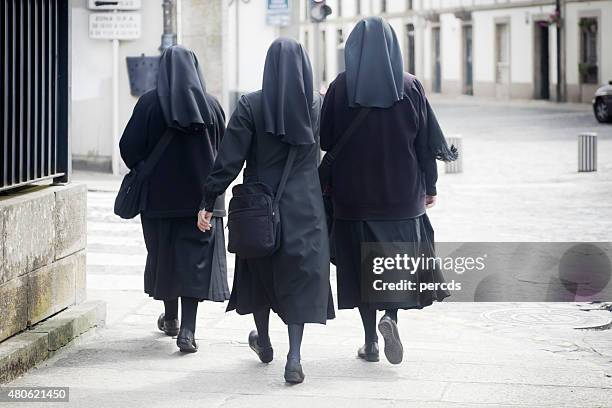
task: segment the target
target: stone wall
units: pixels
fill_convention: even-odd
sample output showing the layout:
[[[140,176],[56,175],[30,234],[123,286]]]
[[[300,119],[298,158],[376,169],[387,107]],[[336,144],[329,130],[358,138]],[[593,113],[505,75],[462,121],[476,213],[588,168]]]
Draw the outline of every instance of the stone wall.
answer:
[[[8,195],[0,196],[0,342],[66,308],[85,300],[86,286],[86,266],[85,257],[86,235],[86,186],[81,184],[71,184],[63,186],[42,186],[32,187]]]

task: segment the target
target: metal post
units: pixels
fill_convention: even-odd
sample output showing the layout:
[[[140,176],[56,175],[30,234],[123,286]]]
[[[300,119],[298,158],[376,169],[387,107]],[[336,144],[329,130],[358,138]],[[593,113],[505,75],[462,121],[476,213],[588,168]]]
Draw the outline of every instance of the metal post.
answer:
[[[561,91],[562,89],[562,77],[561,79],[562,73],[561,64],[562,60],[561,55],[562,52],[561,47],[561,27],[562,23],[561,12],[561,6],[560,4],[561,0],[556,0],[555,12],[558,18],[556,28],[556,74],[557,78],[556,89],[556,101],[561,103],[562,99]]]
[[[176,20],[175,5],[174,0],[164,0],[162,5],[163,11],[163,33],[161,37],[161,44],[158,50],[162,51],[171,46],[177,44],[176,24]]]
[[[321,38],[320,23],[313,23],[314,31],[313,64],[313,77],[314,89],[317,93],[321,87],[321,63],[322,59],[321,54]]]
[[[120,165],[119,142],[120,137],[119,132],[120,132],[119,125],[119,39],[113,39],[112,42],[112,131],[112,157],[111,155],[112,171],[113,175],[120,175]]]
[[[463,158],[462,139],[462,135],[456,135],[454,136],[450,136],[446,138],[449,146],[453,145],[457,148],[460,153],[456,161],[450,162],[445,163],[445,174],[459,173],[463,173]]]
[[[583,132],[578,137],[578,172],[590,172],[597,171],[597,133]]]

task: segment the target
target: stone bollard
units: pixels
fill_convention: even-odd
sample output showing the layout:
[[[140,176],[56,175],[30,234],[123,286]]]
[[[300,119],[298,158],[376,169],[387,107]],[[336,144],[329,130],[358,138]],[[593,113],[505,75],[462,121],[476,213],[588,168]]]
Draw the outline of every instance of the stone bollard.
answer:
[[[463,159],[462,136],[460,135],[451,136],[446,138],[449,146],[453,145],[457,148],[459,152],[459,156],[456,161],[450,162],[445,162],[445,173],[449,174],[452,173],[460,173],[463,171],[463,167],[462,163]]]
[[[597,171],[597,133],[583,132],[578,137],[578,172],[590,172]]]

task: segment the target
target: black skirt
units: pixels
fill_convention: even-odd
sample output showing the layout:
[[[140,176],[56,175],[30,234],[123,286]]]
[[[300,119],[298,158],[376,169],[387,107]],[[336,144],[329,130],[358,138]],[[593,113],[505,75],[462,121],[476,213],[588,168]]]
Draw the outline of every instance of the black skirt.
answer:
[[[168,218],[151,218],[141,217],[144,238],[146,246],[148,252],[144,276],[144,291],[150,296],[158,300],[172,300],[181,297],[185,297],[222,302],[229,298],[229,293],[222,218],[212,217],[213,228],[208,232],[201,232],[197,227],[195,217]]]
[[[271,308],[281,319],[285,324],[322,323],[335,318],[334,304],[329,279],[325,284],[327,288],[327,302],[313,302],[319,295],[313,292],[310,286],[299,281],[304,277],[297,276],[292,279],[294,272],[289,268],[279,271],[274,262],[274,254],[273,256],[258,259],[242,260],[237,256],[233,285],[227,311],[235,310],[239,315],[249,314]],[[294,285],[288,285],[287,281],[294,281]]]
[[[399,302],[379,304],[367,303],[362,300],[361,283],[361,244],[365,242],[411,242],[418,243],[420,248],[432,256],[435,254],[434,241],[434,232],[427,215],[425,214],[411,219],[375,221],[349,220],[334,219],[333,240],[335,247],[335,253],[337,273],[338,309],[349,309],[364,306],[379,310],[388,309],[419,309],[431,305],[434,300],[440,301],[451,294],[447,291],[442,290],[432,291],[406,291],[406,297]],[[432,270],[425,270],[419,271],[418,280],[439,283],[444,282],[444,278],[439,268]],[[426,273],[430,276],[421,276]]]

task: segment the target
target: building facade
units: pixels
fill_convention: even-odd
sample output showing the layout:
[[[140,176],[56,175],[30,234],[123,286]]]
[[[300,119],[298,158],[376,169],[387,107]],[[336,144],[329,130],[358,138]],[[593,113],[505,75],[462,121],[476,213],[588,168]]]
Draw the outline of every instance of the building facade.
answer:
[[[321,46],[324,50],[319,68],[322,85],[328,84],[343,67],[343,43],[356,22],[367,15],[382,15],[394,28],[402,45],[406,70],[421,78],[429,92],[456,95],[463,94],[487,97],[527,99],[557,99],[557,77],[560,72],[560,99],[575,102],[588,102],[599,85],[612,79],[612,46],[606,44],[612,37],[612,1],[560,0],[560,16],[554,0],[326,0],[332,11],[326,22],[319,24]],[[309,0],[300,0],[300,39],[313,54],[316,26],[308,20]],[[561,53],[557,56],[558,40]]]

